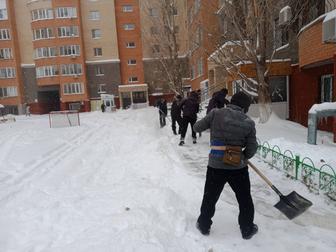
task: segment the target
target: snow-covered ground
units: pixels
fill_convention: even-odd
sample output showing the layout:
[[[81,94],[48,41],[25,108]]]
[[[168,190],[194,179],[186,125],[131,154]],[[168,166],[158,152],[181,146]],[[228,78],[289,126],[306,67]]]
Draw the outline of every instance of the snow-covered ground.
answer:
[[[231,251],[268,252],[299,251],[334,251],[336,247],[336,204],[324,197],[312,194],[298,181],[288,180],[281,172],[267,168],[266,164],[256,159],[252,160],[273,182],[285,194],[294,190],[315,203],[306,213],[291,221],[272,206],[280,199],[254,172],[250,171],[253,196],[256,210],[255,221],[259,226],[259,233],[247,242],[241,238],[237,221],[238,210],[235,197],[227,184],[218,203],[210,236],[204,237],[194,228],[199,212],[205,178],[209,138],[209,133],[205,132],[195,145],[191,144],[189,129],[185,147],[178,146],[178,137],[173,135],[169,126],[160,129],[158,119],[158,112],[153,108],[121,111],[103,114],[98,112],[80,114],[81,127],[50,129],[47,116],[18,117],[15,123],[0,124],[0,251],[33,251],[99,251],[193,251]],[[324,145],[310,146],[306,144],[306,128],[273,117],[267,125],[257,125],[257,133],[260,140],[299,152],[316,160],[323,159],[330,163],[335,162],[335,145],[330,134],[319,132],[319,143],[324,139]]]

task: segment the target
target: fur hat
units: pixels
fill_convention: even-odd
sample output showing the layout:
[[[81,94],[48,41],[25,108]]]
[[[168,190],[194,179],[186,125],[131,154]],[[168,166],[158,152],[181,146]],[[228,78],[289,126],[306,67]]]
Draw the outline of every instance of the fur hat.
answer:
[[[242,108],[245,114],[246,113],[247,113],[251,103],[251,99],[248,95],[241,91],[234,94],[231,99],[231,104],[236,105]]]

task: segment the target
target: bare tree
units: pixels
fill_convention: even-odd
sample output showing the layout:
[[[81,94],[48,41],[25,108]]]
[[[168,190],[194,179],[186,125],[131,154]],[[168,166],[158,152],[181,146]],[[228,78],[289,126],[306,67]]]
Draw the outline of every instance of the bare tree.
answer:
[[[211,60],[225,68],[228,74],[235,78],[243,79],[244,84],[239,87],[244,91],[257,97],[259,105],[260,119],[261,122],[266,122],[269,118],[271,114],[271,103],[269,81],[271,65],[279,50],[278,40],[275,36],[276,32],[280,30],[284,35],[299,19],[303,11],[311,1],[299,0],[226,0],[220,11],[220,15],[223,15],[224,20],[231,29],[227,29],[227,32],[222,34],[222,39],[225,43],[220,46],[216,52],[210,56]],[[256,80],[252,80],[242,72],[240,66],[246,63],[252,64],[255,69]],[[285,22],[278,24],[279,16],[279,12],[283,6],[287,14]]]
[[[186,69],[185,64],[179,54],[179,25],[176,19],[178,9],[177,0],[142,0],[141,2],[143,10],[147,15],[147,25],[150,29],[144,30],[143,33],[145,44],[151,51],[152,57],[158,60],[161,67],[162,73],[167,81],[170,90],[177,94],[183,95],[183,73]]]

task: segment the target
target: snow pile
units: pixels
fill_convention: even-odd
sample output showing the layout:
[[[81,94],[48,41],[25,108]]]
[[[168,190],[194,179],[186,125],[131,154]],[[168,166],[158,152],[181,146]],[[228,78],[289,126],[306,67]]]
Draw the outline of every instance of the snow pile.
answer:
[[[210,236],[205,238],[194,228],[202,198],[209,147],[209,132],[204,132],[196,144],[192,144],[189,128],[185,147],[178,146],[178,136],[173,136],[170,125],[160,129],[158,112],[153,108],[119,111],[115,113],[81,113],[81,127],[49,129],[48,116],[17,117],[17,124],[0,124],[0,252],[43,251],[147,251],[197,252],[202,251],[281,252],[290,250],[299,252],[310,251],[326,252],[333,251],[336,246],[336,204],[311,193],[301,183],[289,180],[281,173],[271,169],[256,159],[252,160],[285,195],[294,190],[315,204],[304,214],[290,222],[273,206],[280,198],[251,170],[252,193],[256,209],[255,220],[261,230],[251,241],[242,240],[237,223],[238,209],[235,197],[227,184],[219,200]],[[301,126],[273,118],[268,125],[257,125],[258,138],[268,140],[282,137],[282,142],[296,143],[297,149],[301,149],[305,135]],[[329,146],[333,151],[336,146]]]

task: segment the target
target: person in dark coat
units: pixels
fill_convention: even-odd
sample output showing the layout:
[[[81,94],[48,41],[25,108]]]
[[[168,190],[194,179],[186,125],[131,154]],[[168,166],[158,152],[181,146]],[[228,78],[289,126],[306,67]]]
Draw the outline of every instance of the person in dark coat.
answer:
[[[102,102],[101,107],[101,111],[104,113],[106,109],[106,104],[105,106],[104,102]]]
[[[253,157],[257,150],[257,145],[255,123],[246,114],[251,103],[250,97],[242,92],[238,92],[231,98],[231,103],[224,108],[213,110],[194,125],[194,131],[200,132],[210,128],[211,144],[211,149],[209,157],[203,198],[199,216],[196,225],[200,232],[204,235],[209,235],[211,226],[213,222],[211,220],[215,213],[215,206],[226,183],[228,183],[236,195],[239,207],[239,212],[238,221],[243,239],[249,239],[258,232],[258,227],[253,223],[254,219],[254,206],[250,191],[250,182],[247,163],[247,160]],[[231,145],[238,150],[238,159],[236,163],[227,162],[225,155],[229,155],[227,150]]]
[[[194,92],[191,92],[188,98],[183,100],[182,101],[180,107],[181,105],[182,114],[183,114],[181,122],[182,122],[181,136],[179,145],[183,146],[185,142],[184,142],[186,134],[188,127],[189,123],[191,125],[192,133],[193,143],[196,144],[196,133],[193,128],[194,125],[197,120],[197,114],[199,111],[199,106],[198,97],[197,93],[193,91]]]
[[[167,108],[167,104],[165,99],[163,98],[162,98],[158,101],[157,106],[159,110],[159,114],[160,126],[163,127],[166,125]]]
[[[178,124],[179,128],[178,132],[180,135],[181,131],[181,112],[180,103],[182,99],[181,95],[176,95],[178,96],[175,96],[173,101],[172,103],[171,110],[172,128],[174,134],[177,135],[176,127],[176,123]]]
[[[228,104],[229,104],[229,102],[226,98],[227,94],[228,94],[228,90],[225,88],[224,88],[219,91],[214,93],[212,97],[209,102],[207,109],[207,114],[214,108],[222,108]]]

